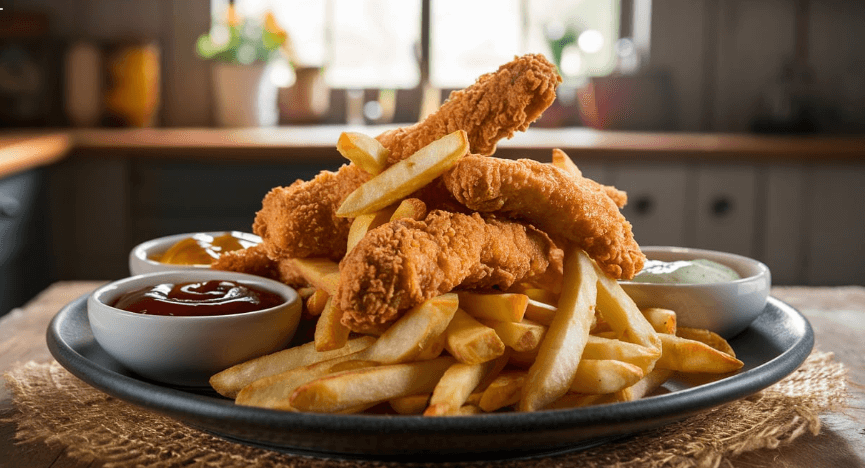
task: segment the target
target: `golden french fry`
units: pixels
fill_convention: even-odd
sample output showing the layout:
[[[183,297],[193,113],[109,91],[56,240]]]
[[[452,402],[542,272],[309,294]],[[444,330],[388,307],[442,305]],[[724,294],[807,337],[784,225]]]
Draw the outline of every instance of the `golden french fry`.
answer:
[[[425,218],[427,214],[427,208],[425,203],[421,200],[417,198],[407,198],[402,200],[390,218],[391,221],[401,219],[408,219],[421,220]]]
[[[377,175],[384,169],[390,152],[374,138],[360,133],[350,132],[343,132],[340,136],[337,143],[337,149],[344,157],[352,162],[371,175]]]
[[[418,415],[423,413],[428,406],[431,393],[424,393],[422,394],[410,395],[391,399],[388,403],[398,414],[405,415]]]
[[[478,319],[484,319],[515,322],[520,322],[524,316],[528,302],[528,298],[525,294],[509,293],[485,293],[459,292],[460,308],[472,316]]]
[[[496,359],[482,363],[472,364],[455,363],[443,374],[432,393],[429,406],[424,412],[424,416],[440,416],[457,414],[472,392],[486,375],[495,367]]]
[[[608,277],[592,262],[593,266],[596,270],[598,280],[597,305],[604,319],[620,339],[634,343],[657,350],[660,358],[661,345],[658,334],[637,307],[633,300],[628,296],[615,279]],[[651,366],[643,369],[646,373],[651,370]]]
[[[353,220],[349,230],[347,245],[347,252],[350,252],[359,241],[365,236],[367,232],[388,222],[397,208],[395,204],[372,213],[359,215]]]
[[[607,394],[616,392],[634,385],[644,377],[642,369],[632,364],[614,360],[597,360],[584,358],[580,362],[576,373],[570,387],[570,392],[586,394]]]
[[[530,351],[538,347],[546,331],[547,327],[525,319],[521,322],[515,322],[491,320],[485,320],[481,319],[480,322],[485,325],[494,329],[499,337],[505,345],[519,352]]]
[[[557,167],[566,171],[577,177],[582,177],[582,172],[569,156],[563,151],[560,149],[556,148],[552,150],[552,164]]]
[[[502,372],[491,382],[481,396],[478,406],[483,410],[487,412],[492,412],[504,407],[514,405],[519,401],[522,388],[525,382],[526,375],[526,371],[516,371],[512,370]]]
[[[725,373],[737,370],[743,366],[743,362],[728,354],[701,342],[666,334],[659,334],[663,347],[662,355],[655,365],[659,368],[692,373]]]
[[[336,306],[332,297],[327,300],[327,301],[324,309],[317,320],[314,336],[315,349],[320,352],[338,349],[344,346],[347,342],[350,331],[340,320],[344,312]]]
[[[309,297],[313,295],[316,290],[314,287],[302,287],[297,289],[298,296],[303,300],[308,300]]]
[[[676,313],[672,310],[660,308],[646,308],[641,311],[646,319],[650,323],[657,333],[676,334],[677,324],[677,320]]]
[[[459,130],[434,141],[407,158],[393,165],[363,184],[348,195],[336,212],[337,217],[355,217],[362,214],[375,212],[404,198],[427,184],[453,166],[456,161],[467,153],[469,149],[468,137],[465,131]]]
[[[650,394],[660,387],[665,382],[669,379],[673,372],[667,369],[655,368],[642,379],[630,387],[624,389],[615,393],[613,401],[633,401],[644,397]]]
[[[637,366],[643,369],[647,368],[658,360],[657,352],[653,349],[632,343],[610,338],[594,335],[590,335],[582,355],[582,359],[613,360],[626,362]]]
[[[327,292],[322,289],[315,289],[313,293],[306,299],[307,312],[312,315],[317,316],[323,312],[328,300],[329,300],[330,296]]]
[[[443,374],[455,361],[449,357],[441,357],[432,360],[379,366],[341,372],[323,377],[301,385],[290,395],[288,403],[291,408],[302,411],[321,412],[336,412],[363,405],[385,401],[404,396],[428,392],[433,390]]]
[[[737,357],[733,349],[725,339],[710,330],[691,328],[679,327],[675,334],[682,338],[701,342],[717,350],[725,353],[733,357]]]
[[[565,252],[563,286],[557,312],[538,350],[538,356],[529,370],[518,407],[520,411],[531,411],[540,409],[553,402],[568,391],[579,364],[580,358],[589,336],[589,330],[592,324],[597,293],[598,278],[591,260],[582,250],[571,246]]]
[[[254,381],[289,370],[355,353],[370,346],[376,340],[372,337],[361,337],[348,341],[344,347],[333,351],[321,352],[316,351],[313,342],[280,351],[244,362],[227,369],[211,377],[210,384],[221,395],[231,398],[235,398],[240,390]]]
[[[489,361],[502,355],[506,349],[504,344],[493,329],[482,324],[461,309],[458,308],[445,332],[446,336],[445,349],[461,363],[470,364],[476,364]]]
[[[555,307],[555,305],[558,301],[560,295],[548,290],[539,288],[526,288],[521,292],[524,294],[531,300]]]
[[[549,326],[552,322],[558,307],[531,299],[528,299],[524,317],[525,318],[543,325]]]
[[[328,259],[320,258],[295,258],[290,260],[307,281],[316,288],[324,290],[329,296],[335,296],[339,283],[339,268],[337,263]]]
[[[435,358],[440,356],[445,347],[447,337],[445,331],[437,337],[429,341],[421,351],[415,358],[415,360],[426,360]]]
[[[483,413],[482,409],[475,405],[467,404],[459,408],[454,415],[459,416],[466,416],[479,414]]]
[[[335,358],[330,360],[296,368],[254,381],[242,388],[235,398],[237,404],[278,409],[291,409],[288,402],[291,393],[301,385],[329,374],[331,368],[335,365],[348,360],[372,361],[388,364],[407,362],[416,359],[430,343],[443,333],[457,309],[458,301],[456,294],[445,294],[430,299],[410,309],[371,345],[361,351]]]

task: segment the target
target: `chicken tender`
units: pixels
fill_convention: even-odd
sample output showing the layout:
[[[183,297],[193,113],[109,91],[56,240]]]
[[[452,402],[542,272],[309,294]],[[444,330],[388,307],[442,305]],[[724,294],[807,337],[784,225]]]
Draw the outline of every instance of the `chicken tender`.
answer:
[[[393,221],[370,231],[340,263],[340,285],[335,299],[344,313],[341,322],[354,331],[374,328],[397,318],[401,312],[430,298],[448,292],[457,287],[482,289],[489,288],[507,289],[516,283],[544,277],[549,281],[561,281],[561,263],[553,261],[557,248],[546,234],[528,224],[474,214],[468,215],[434,210],[422,221],[407,219]]]
[[[556,239],[566,239],[586,251],[609,276],[619,279],[630,279],[642,268],[645,258],[633,236],[631,225],[620,212],[616,204],[596,182],[574,175],[554,166],[527,159],[509,160],[469,155],[458,161],[454,167],[442,176],[444,184],[457,200],[472,210],[526,220]]]

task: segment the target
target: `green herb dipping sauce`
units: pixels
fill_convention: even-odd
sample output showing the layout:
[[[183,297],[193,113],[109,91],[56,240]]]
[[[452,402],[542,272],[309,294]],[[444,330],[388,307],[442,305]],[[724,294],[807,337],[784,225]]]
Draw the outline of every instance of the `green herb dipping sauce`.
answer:
[[[655,260],[647,260],[643,268],[631,281],[644,283],[685,284],[702,284],[731,281],[741,278],[732,268],[706,259],[694,259],[696,260],[666,262]]]

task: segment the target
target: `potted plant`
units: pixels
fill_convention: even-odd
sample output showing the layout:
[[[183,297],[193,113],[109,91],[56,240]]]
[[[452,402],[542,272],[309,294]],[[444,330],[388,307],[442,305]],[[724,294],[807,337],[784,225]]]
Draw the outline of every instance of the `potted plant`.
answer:
[[[229,6],[222,20],[214,23],[209,32],[199,37],[196,46],[199,56],[212,61],[213,86],[216,122],[222,126],[241,127],[274,125],[278,122],[277,88],[270,78],[269,73],[271,64],[282,53],[290,57],[290,43],[287,32],[279,26],[273,14],[268,12],[262,21],[241,17],[233,6]]]

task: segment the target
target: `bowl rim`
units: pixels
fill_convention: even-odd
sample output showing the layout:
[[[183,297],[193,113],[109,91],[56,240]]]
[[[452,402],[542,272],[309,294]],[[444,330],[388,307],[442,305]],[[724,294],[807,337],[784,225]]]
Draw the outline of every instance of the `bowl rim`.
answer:
[[[215,237],[219,235],[230,234],[234,235],[239,234],[241,239],[260,244],[262,240],[258,235],[244,231],[232,230],[218,230],[216,231],[201,231],[182,233],[159,237],[142,242],[133,247],[130,254],[136,260],[152,266],[161,267],[166,265],[176,269],[207,269],[211,265],[203,264],[177,265],[164,263],[149,259],[147,254],[154,249],[168,243],[172,245],[184,239],[203,234]],[[169,245],[165,250],[171,246]]]
[[[88,295],[88,314],[91,310],[91,303],[102,307],[110,313],[140,320],[162,321],[169,320],[176,324],[180,321],[188,322],[203,321],[217,322],[222,321],[232,321],[241,318],[252,318],[259,315],[266,315],[280,310],[293,308],[295,304],[299,304],[300,296],[296,289],[283,283],[264,277],[243,273],[219,270],[173,270],[154,272],[131,276],[116,280],[99,287]],[[222,315],[202,316],[170,316],[142,314],[128,311],[111,306],[102,300],[101,296],[116,290],[122,290],[118,295],[144,287],[148,284],[155,285],[161,280],[165,282],[169,281],[166,277],[171,278],[184,277],[183,282],[192,282],[211,279],[235,280],[242,283],[255,284],[279,295],[285,300],[281,303],[269,308],[240,313]],[[131,288],[129,284],[142,284]],[[297,307],[297,313],[301,312],[301,307]],[[177,278],[169,280],[178,282]]]
[[[705,283],[652,283],[627,280],[620,280],[619,283],[624,286],[630,286],[635,285],[640,287],[657,288],[671,287],[684,288],[698,288],[715,287],[729,285],[736,285],[751,282],[771,274],[769,267],[762,262],[753,258],[738,254],[722,251],[706,249],[674,246],[640,246],[641,249],[648,259],[650,252],[660,252],[681,253],[690,255],[690,258],[698,258],[702,255],[710,255],[716,257],[725,257],[751,264],[759,271],[755,274],[734,280]],[[734,267],[719,260],[719,262],[730,268]]]

